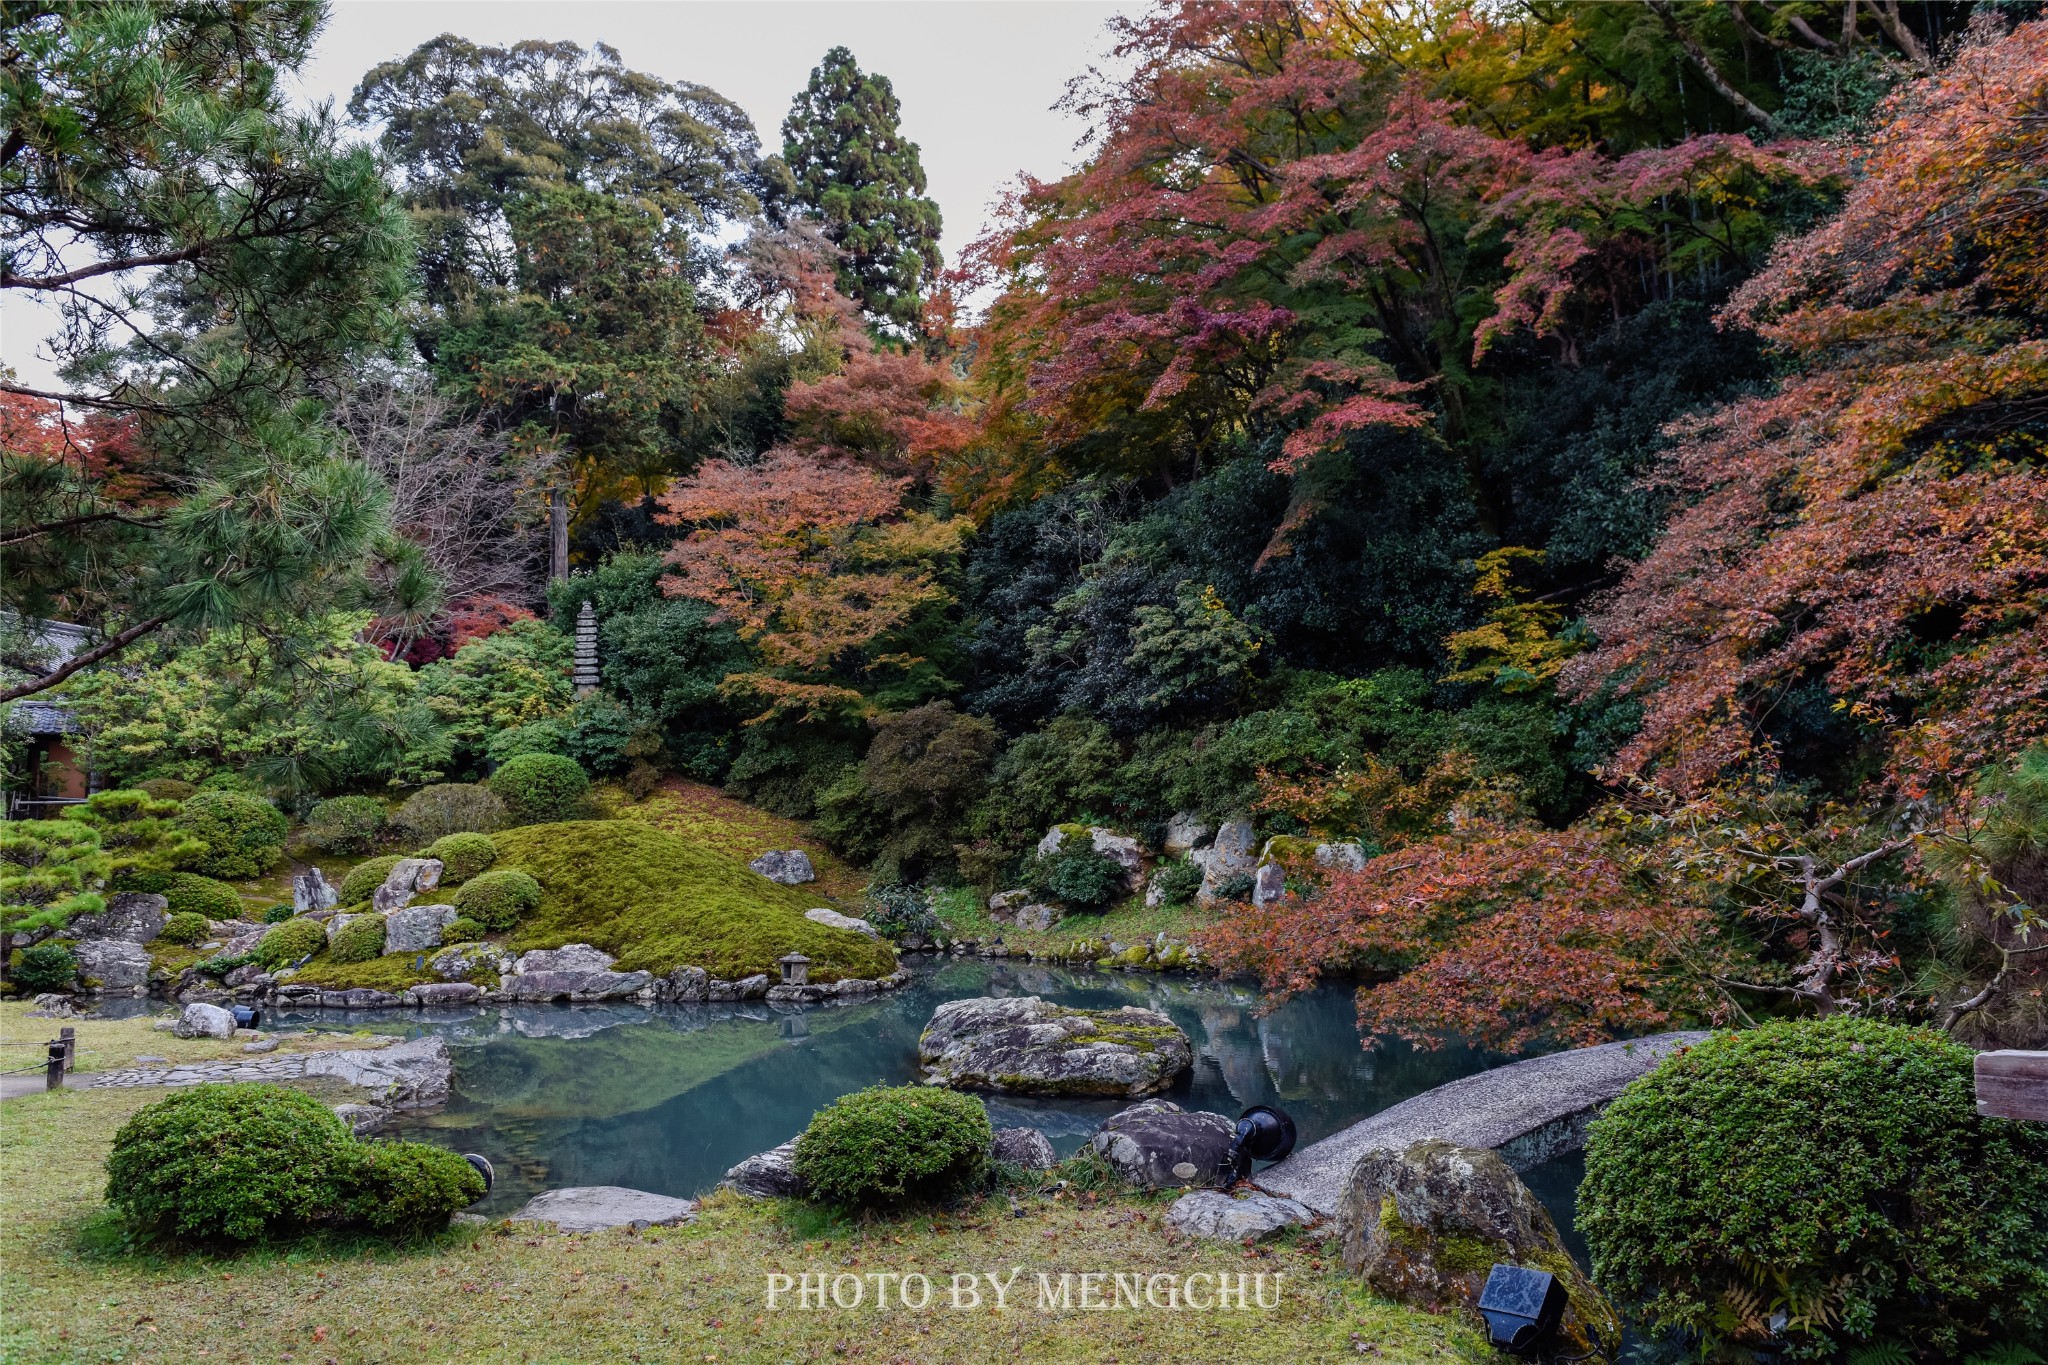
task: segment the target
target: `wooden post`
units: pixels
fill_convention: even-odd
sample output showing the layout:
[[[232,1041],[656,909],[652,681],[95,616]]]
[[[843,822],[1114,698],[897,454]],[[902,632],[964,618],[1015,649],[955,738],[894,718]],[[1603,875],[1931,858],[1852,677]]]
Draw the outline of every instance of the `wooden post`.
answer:
[[[2048,1122],[2048,1051],[2001,1050],[1977,1053],[1974,1067],[1977,1110],[1981,1116]]]
[[[60,1027],[59,1038],[64,1045],[65,1051],[64,1069],[67,1074],[75,1069],[76,1041],[76,1030],[72,1026]]]
[[[568,514],[565,491],[558,486],[549,491],[550,541],[550,581],[562,580],[568,578]]]
[[[66,1045],[60,1038],[49,1042],[46,1069],[46,1090],[55,1090],[63,1088],[63,1079],[66,1066]]]

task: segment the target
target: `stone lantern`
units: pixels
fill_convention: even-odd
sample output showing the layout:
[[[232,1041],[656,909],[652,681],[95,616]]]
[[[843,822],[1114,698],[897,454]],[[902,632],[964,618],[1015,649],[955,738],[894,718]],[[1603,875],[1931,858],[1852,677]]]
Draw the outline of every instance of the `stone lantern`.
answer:
[[[577,697],[588,696],[596,691],[599,683],[598,658],[598,621],[591,602],[586,600],[582,605],[576,622],[574,640],[573,680]]]
[[[783,985],[802,986],[808,984],[808,968],[812,960],[799,952],[794,951],[778,959]]]

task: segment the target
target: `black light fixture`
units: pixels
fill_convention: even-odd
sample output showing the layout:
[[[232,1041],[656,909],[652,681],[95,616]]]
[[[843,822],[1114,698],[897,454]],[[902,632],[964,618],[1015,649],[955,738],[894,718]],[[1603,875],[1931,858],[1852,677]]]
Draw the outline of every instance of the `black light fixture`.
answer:
[[[1494,1264],[1478,1301],[1478,1309],[1487,1322],[1493,1344],[1523,1354],[1533,1349],[1556,1329],[1568,1296],[1554,1273],[1506,1264]]]
[[[482,1176],[488,1196],[494,1186],[494,1170],[490,1162],[480,1154],[466,1153],[461,1157]]]
[[[1248,1176],[1253,1160],[1277,1161],[1289,1154],[1296,1143],[1296,1126],[1290,1116],[1278,1108],[1256,1105],[1245,1110],[1238,1121],[1230,1147],[1224,1159],[1224,1170],[1232,1182]]]
[[[254,1029],[260,1026],[262,1016],[260,1010],[248,1005],[238,1004],[229,1007],[236,1027]]]

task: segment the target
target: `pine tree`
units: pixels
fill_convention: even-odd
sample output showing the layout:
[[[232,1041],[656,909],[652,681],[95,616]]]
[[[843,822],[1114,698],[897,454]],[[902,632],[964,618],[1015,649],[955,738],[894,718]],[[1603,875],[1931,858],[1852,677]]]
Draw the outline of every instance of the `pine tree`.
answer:
[[[822,219],[826,236],[844,253],[838,280],[840,290],[857,300],[875,323],[907,332],[916,328],[923,289],[941,268],[939,208],[924,192],[927,185],[916,144],[903,138],[897,126],[901,108],[888,78],[862,72],[850,51],[836,46],[825,55],[782,125],[785,158],[796,183],[795,198]]]

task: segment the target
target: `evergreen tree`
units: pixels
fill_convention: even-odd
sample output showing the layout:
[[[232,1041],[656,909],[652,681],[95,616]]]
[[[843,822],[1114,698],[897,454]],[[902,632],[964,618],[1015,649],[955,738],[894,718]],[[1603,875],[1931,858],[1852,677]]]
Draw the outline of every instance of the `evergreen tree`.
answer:
[[[925,193],[926,181],[916,144],[903,138],[897,125],[901,108],[888,78],[862,72],[850,51],[836,46],[825,55],[782,125],[785,159],[795,182],[795,199],[821,218],[826,236],[844,253],[837,284],[879,324],[909,331],[916,328],[923,290],[941,268],[939,208]]]

